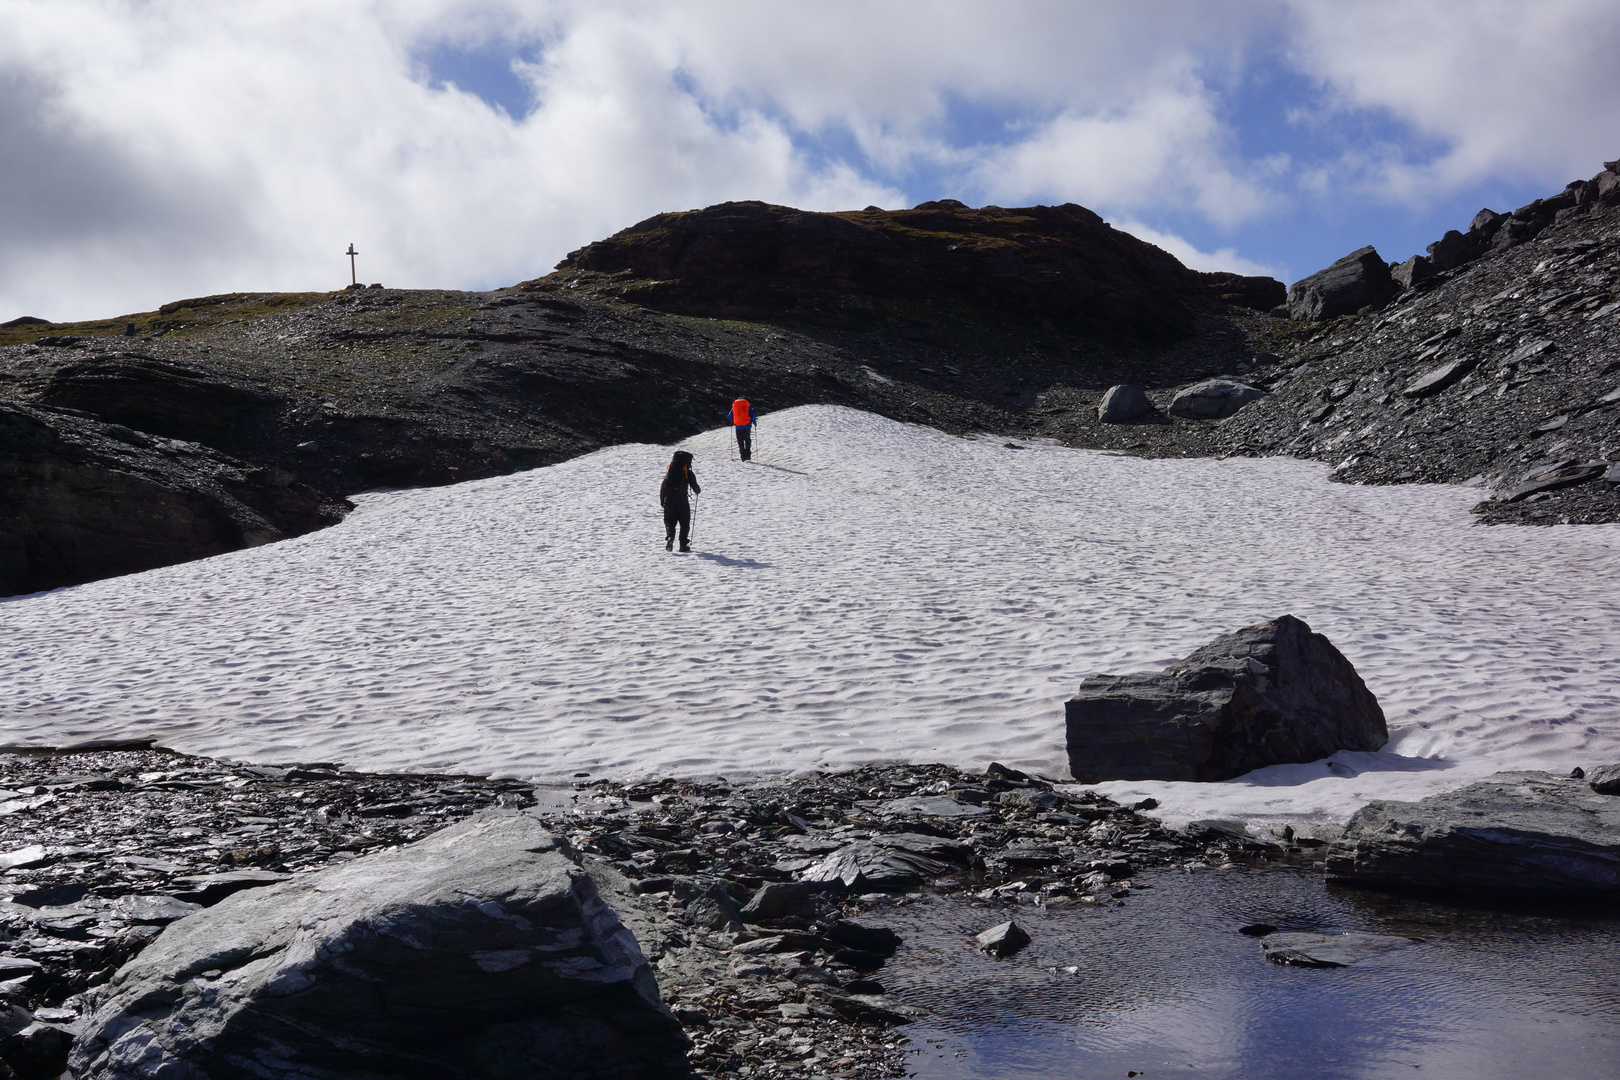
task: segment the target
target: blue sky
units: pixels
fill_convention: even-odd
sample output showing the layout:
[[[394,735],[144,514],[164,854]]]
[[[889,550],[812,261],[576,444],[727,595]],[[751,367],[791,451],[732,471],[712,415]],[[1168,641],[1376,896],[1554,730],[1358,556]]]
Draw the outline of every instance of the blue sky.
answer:
[[[183,296],[238,289],[326,289],[347,283],[346,244],[358,245],[362,277],[404,287],[490,287],[540,275],[569,250],[660,211],[748,197],[818,209],[908,205],[946,196],[977,205],[1077,201],[1198,266],[1299,277],[1368,242],[1390,259],[1406,258],[1486,206],[1510,210],[1620,157],[1620,6],[1594,0],[1368,0],[1352,5],[1296,0],[1144,0],[1128,5],[1085,0],[738,3],[696,0],[285,0],[273,5],[213,0],[0,0],[0,128],[13,152],[0,158],[0,320],[27,313],[60,320],[138,310]]]

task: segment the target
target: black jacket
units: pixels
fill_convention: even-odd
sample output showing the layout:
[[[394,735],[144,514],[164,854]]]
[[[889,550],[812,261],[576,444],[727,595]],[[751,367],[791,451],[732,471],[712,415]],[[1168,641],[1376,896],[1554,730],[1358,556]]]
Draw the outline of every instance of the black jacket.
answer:
[[[666,508],[678,508],[689,507],[687,491],[688,485],[693,493],[700,494],[701,489],[690,466],[671,464],[660,488],[660,505]]]

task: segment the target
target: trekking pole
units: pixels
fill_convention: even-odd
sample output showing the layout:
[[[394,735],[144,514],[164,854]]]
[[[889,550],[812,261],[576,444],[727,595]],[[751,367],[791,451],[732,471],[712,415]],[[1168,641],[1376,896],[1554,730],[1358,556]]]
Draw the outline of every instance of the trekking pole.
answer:
[[[687,532],[687,541],[689,545],[691,541],[695,536],[695,527],[697,515],[697,507],[698,495],[694,493],[691,498],[690,507],[690,520]]]

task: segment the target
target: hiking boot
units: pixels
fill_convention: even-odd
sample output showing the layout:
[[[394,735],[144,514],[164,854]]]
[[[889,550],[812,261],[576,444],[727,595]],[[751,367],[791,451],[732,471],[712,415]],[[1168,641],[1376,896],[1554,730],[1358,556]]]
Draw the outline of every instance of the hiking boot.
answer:
[[[680,546],[679,551],[683,553],[688,553],[692,550],[689,544],[684,542]]]
[[[666,551],[672,551],[674,547],[674,537],[670,537],[666,539]]]

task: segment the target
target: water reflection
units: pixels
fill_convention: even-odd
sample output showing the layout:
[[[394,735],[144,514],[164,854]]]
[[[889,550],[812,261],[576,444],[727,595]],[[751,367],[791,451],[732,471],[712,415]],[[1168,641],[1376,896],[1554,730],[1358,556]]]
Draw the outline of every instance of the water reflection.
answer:
[[[913,1075],[930,1079],[1120,1076],[1134,1070],[1148,1077],[1381,1078],[1400,1075],[1486,1080],[1548,1075],[1620,1076],[1620,920],[1469,911],[1322,886],[1319,875],[1306,870],[1267,868],[1159,876],[1122,908],[1017,909],[1035,941],[1018,957],[998,962],[974,953],[969,935],[1007,917],[1005,908],[934,898],[884,914],[908,942],[883,975],[892,990],[931,1011],[930,1020],[904,1029],[917,1049]],[[1289,930],[1363,930],[1416,938],[1419,944],[1339,970],[1278,968],[1261,959],[1258,942],[1235,931],[1251,922],[1269,922]]]

